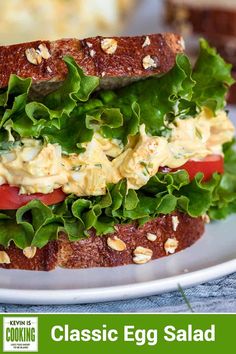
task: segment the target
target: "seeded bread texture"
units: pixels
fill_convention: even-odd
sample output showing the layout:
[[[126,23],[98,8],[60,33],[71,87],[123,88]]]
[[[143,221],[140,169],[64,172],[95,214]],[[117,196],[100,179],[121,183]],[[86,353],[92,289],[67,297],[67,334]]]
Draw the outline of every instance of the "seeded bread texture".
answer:
[[[101,78],[101,87],[112,88],[125,85],[133,81],[153,75],[158,75],[166,73],[174,66],[177,53],[182,52],[184,48],[183,40],[181,36],[171,33],[166,33],[162,34],[155,34],[132,37],[114,37],[104,38],[100,36],[81,40],[77,39],[63,39],[55,41],[38,41],[7,46],[0,46],[0,88],[7,86],[10,74],[16,74],[23,78],[28,77],[32,77],[35,91],[47,92],[53,90],[61,82],[66,78],[67,70],[62,58],[66,55],[72,56],[80,67],[89,75],[93,75]],[[144,65],[147,61],[151,65]]]
[[[155,75],[160,75],[167,72],[174,66],[176,55],[184,50],[184,44],[181,36],[170,33],[130,37],[114,37],[106,38],[98,37],[81,40],[73,39],[64,39],[53,42],[45,41],[39,41],[8,46],[0,46],[0,88],[6,87],[11,73],[17,74],[21,77],[32,77],[35,93],[48,92],[54,89],[66,78],[67,70],[62,58],[66,55],[72,56],[88,75],[94,75],[101,78],[101,87],[111,88],[123,86],[133,81]],[[32,258],[27,258],[28,251],[24,253],[12,243],[6,250],[0,245],[0,252],[4,252],[8,255],[2,258],[9,262],[0,262],[0,267],[7,269],[19,269],[48,271],[60,267],[70,268],[111,267],[133,263],[140,264],[180,251],[190,246],[201,237],[204,231],[204,222],[202,218],[192,218],[182,213],[177,212],[173,214],[156,218],[139,227],[137,223],[122,225],[117,225],[114,233],[104,236],[97,236],[92,229],[89,237],[76,242],[69,242],[65,234],[60,234],[59,239],[51,242],[42,249],[38,249]]]
[[[95,231],[91,231],[90,236],[79,241],[69,242],[65,234],[61,234],[58,241],[53,241],[41,249],[37,250],[36,254],[33,258],[29,259],[24,255],[22,251],[12,244],[5,250],[0,246],[0,251],[5,251],[10,259],[10,263],[6,264],[0,264],[0,267],[7,269],[20,269],[48,271],[60,267],[73,269],[78,268],[103,267],[111,267],[132,264],[143,264],[149,261],[156,259],[181,251],[195,243],[202,235],[204,231],[204,222],[203,218],[193,218],[182,213],[177,212],[171,215],[161,216],[154,219],[139,227],[136,223],[121,225],[117,225],[116,229],[114,233],[102,236],[96,236]]]

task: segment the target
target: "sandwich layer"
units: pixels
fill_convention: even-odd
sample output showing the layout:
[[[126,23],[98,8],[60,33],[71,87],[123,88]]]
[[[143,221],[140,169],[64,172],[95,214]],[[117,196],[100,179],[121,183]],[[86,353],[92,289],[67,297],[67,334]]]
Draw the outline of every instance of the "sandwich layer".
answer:
[[[43,144],[39,140],[26,139],[10,151],[0,155],[0,185],[6,184],[19,187],[21,195],[29,195],[35,193],[51,193],[60,187],[65,194],[74,194],[79,197],[84,196],[106,195],[106,187],[109,183],[116,184],[123,179],[127,180],[128,189],[138,190],[143,186],[163,167],[174,168],[180,168],[190,159],[200,160],[211,155],[222,156],[222,145],[234,137],[234,127],[224,111],[218,111],[215,117],[210,111],[204,110],[197,117],[186,120],[177,119],[174,126],[173,124],[171,138],[149,136],[145,131],[145,125],[141,124],[139,135],[134,143],[124,147],[121,140],[115,139],[107,139],[96,133],[89,143],[83,143],[85,151],[79,154],[63,155],[59,144]]]
[[[55,88],[55,84],[64,80],[67,73],[67,69],[62,57],[67,56],[72,56],[76,62],[84,71],[88,75],[96,76],[101,78],[100,87],[113,87],[122,86],[130,82],[156,74],[163,74],[167,72],[174,66],[176,54],[184,51],[184,44],[181,36],[170,33],[156,34],[147,36],[125,37],[112,37],[108,38],[98,37],[89,38],[81,40],[75,39],[65,39],[54,41],[38,41],[7,46],[0,46],[0,87],[6,87],[11,74],[15,74],[23,78],[32,77],[34,84],[44,83],[44,86],[39,85],[38,90],[44,93]],[[45,87],[45,82],[48,82],[49,87]]]
[[[156,218],[148,222],[142,226],[138,226],[136,222],[129,224],[121,225],[117,225],[115,232],[100,237],[96,236],[95,230],[91,230],[89,237],[74,242],[69,241],[65,234],[61,234],[58,240],[50,242],[41,249],[37,249],[35,256],[31,259],[26,257],[21,250],[12,243],[6,250],[0,245],[0,250],[6,252],[11,262],[7,264],[0,264],[0,268],[49,271],[57,267],[70,268],[111,267],[132,264],[144,264],[151,260],[157,259],[180,251],[194,244],[202,235],[204,231],[204,219],[201,217],[193,218],[183,213],[176,212],[170,215],[164,215]]]
[[[0,95],[0,171],[0,263],[4,268],[50,270],[56,267],[79,268],[102,266],[114,266],[132,263],[143,264],[153,259],[172,254],[193,244],[204,232],[203,216],[207,214],[214,219],[220,219],[235,211],[235,160],[232,141],[234,129],[224,110],[226,89],[233,83],[230,73],[231,68],[204,39],[200,43],[200,53],[196,66],[192,69],[189,60],[181,51],[183,47],[181,37],[170,34],[137,37],[105,38],[98,37],[82,40],[65,40],[54,42],[38,42],[0,48],[2,71],[2,89]]]

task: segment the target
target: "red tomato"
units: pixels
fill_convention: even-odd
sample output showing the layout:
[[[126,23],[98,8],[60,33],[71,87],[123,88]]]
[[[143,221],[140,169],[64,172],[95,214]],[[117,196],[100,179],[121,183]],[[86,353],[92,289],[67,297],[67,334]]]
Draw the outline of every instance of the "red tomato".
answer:
[[[56,189],[51,193],[47,194],[43,194],[39,193],[28,195],[19,195],[19,188],[6,185],[2,185],[0,188],[0,209],[4,210],[8,209],[13,210],[17,209],[26,204],[30,201],[34,199],[38,199],[42,201],[45,205],[50,205],[58,203],[62,201],[66,198],[66,194],[60,189]],[[172,169],[168,167],[162,167],[158,170],[165,173],[172,172],[182,170],[186,170],[192,180],[198,172],[202,172],[204,175],[203,181],[207,181],[212,177],[213,173],[217,172],[221,174],[224,172],[224,161],[222,156],[218,155],[211,155],[199,161],[190,160],[183,165],[178,168]]]
[[[36,199],[40,200],[41,201],[46,205],[50,205],[58,203],[62,201],[66,198],[66,194],[60,189],[55,189],[52,193],[46,194],[37,193],[29,195],[27,195],[19,194],[19,188],[10,186],[5,184],[0,186],[0,209],[5,210],[13,210],[17,209],[26,204],[30,201]]]
[[[222,156],[220,155],[210,155],[203,159],[198,161],[192,160],[187,161],[185,164],[177,168],[172,169],[167,167],[162,167],[159,172],[173,172],[181,170],[186,170],[188,173],[191,180],[193,179],[198,172],[203,172],[204,176],[203,180],[206,181],[210,179],[215,172],[222,174],[224,173],[224,160]]]

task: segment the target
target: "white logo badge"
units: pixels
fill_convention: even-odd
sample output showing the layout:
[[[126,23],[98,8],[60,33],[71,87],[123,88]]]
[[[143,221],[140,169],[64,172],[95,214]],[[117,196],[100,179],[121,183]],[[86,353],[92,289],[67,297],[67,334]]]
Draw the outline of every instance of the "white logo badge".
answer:
[[[3,317],[3,352],[38,352],[38,317]]]

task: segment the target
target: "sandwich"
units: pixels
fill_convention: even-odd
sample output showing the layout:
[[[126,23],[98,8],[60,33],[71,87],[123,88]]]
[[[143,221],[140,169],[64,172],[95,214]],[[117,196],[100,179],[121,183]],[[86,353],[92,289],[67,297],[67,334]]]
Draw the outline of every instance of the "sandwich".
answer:
[[[216,47],[218,52],[222,55],[225,60],[233,65],[232,69],[234,79],[236,76],[236,27],[235,23],[236,15],[236,2],[232,0],[223,1],[219,0],[211,0],[194,2],[190,0],[166,0],[166,17],[167,23],[180,33],[184,35],[191,48],[191,55],[194,57],[197,51],[197,37],[200,35],[207,39],[212,46]],[[233,85],[230,90],[228,100],[231,104],[236,102],[236,85]]]
[[[158,258],[171,255],[192,245],[203,235],[205,223],[215,219],[221,219],[236,211],[236,155],[234,151],[234,128],[225,109],[225,97],[228,88],[232,85],[231,68],[205,40],[201,39],[199,57],[193,69],[184,51],[184,43],[181,36],[169,33],[130,37],[95,37],[82,40],[68,39],[51,42],[39,41],[0,47],[0,267],[8,269],[51,270],[57,267],[73,268],[108,267],[129,264],[143,264]]]

